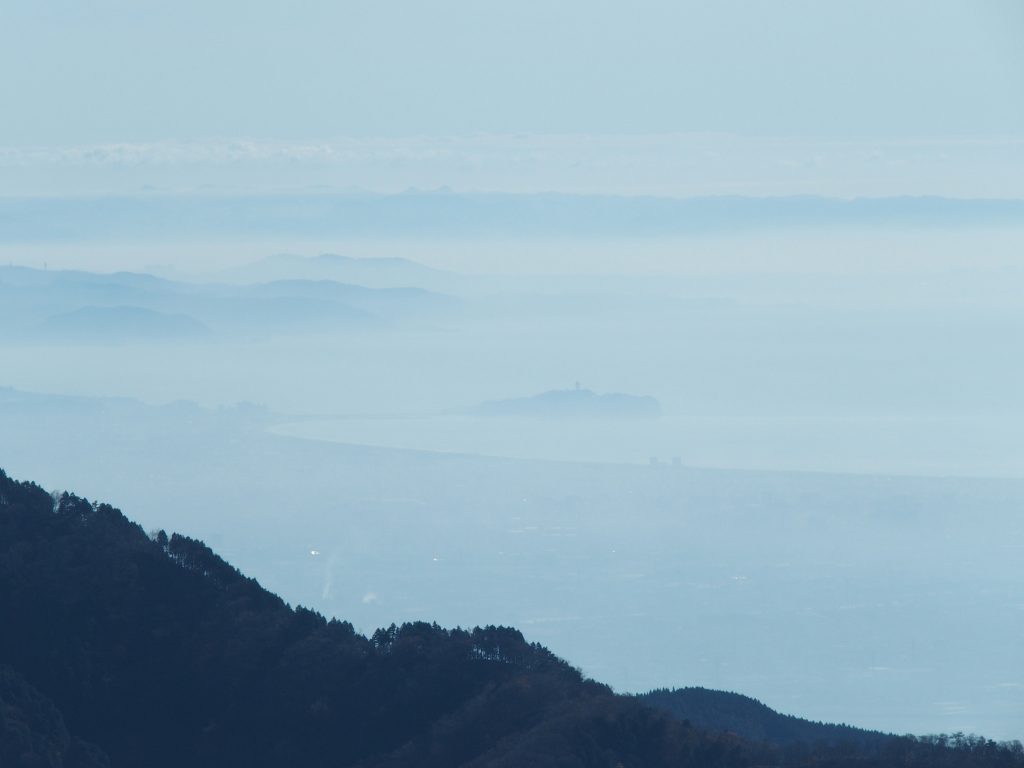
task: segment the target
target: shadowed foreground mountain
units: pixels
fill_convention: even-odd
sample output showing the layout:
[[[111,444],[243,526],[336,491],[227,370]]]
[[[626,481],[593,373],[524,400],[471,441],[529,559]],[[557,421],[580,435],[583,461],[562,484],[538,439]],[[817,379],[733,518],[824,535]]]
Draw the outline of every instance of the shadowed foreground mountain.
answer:
[[[65,494],[56,498],[34,484],[14,482],[0,470],[0,730],[0,766],[159,768],[166,766],[357,766],[364,768],[483,766],[1024,766],[1021,746],[966,739],[944,741],[903,738],[780,747],[680,721],[590,680],[514,629],[493,627],[463,631],[420,622],[379,630],[369,639],[354,632],[352,625],[289,606],[223,561],[197,540],[161,532],[149,536],[114,508]]]
[[[763,742],[778,746],[825,743],[834,745],[845,744],[864,749],[878,748],[897,737],[892,735],[845,725],[816,722],[776,712],[757,700],[740,694],[696,687],[673,690],[658,689],[636,697],[650,706],[668,713],[679,720],[686,721],[699,728],[733,734],[749,741]]]

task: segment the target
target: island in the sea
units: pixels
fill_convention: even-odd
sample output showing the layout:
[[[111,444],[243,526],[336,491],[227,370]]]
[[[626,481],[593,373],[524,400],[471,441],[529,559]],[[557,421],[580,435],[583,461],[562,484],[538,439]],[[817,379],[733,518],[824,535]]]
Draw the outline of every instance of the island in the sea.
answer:
[[[540,418],[580,418],[651,419],[660,416],[661,406],[655,397],[618,393],[599,394],[590,389],[582,388],[577,384],[575,388],[549,391],[527,397],[486,401],[476,407],[472,413],[483,416],[510,416]]]

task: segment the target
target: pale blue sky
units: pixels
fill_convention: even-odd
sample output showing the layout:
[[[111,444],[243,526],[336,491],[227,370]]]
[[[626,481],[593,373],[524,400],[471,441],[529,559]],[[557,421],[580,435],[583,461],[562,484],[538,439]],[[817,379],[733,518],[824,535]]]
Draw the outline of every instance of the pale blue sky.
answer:
[[[1016,0],[718,0],[709,3],[680,0],[519,0],[507,3],[482,0],[303,2],[103,0],[5,0],[0,31],[0,146],[69,145],[116,141],[196,140],[244,136],[275,141],[335,137],[463,135],[479,133],[649,133],[705,131],[779,136],[872,137],[1024,134],[1024,4]]]

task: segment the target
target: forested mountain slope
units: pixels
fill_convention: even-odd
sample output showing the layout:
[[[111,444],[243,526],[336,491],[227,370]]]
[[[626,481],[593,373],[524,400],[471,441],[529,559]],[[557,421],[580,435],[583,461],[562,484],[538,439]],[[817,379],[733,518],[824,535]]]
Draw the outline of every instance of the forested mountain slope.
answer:
[[[490,627],[468,631],[418,623],[380,630],[369,639],[354,632],[351,625],[290,607],[191,538],[159,532],[150,536],[112,507],[65,494],[56,499],[36,485],[14,482],[0,471],[0,682],[0,757],[6,766],[82,766],[145,767],[178,766],[511,766],[994,765],[1024,766],[1019,749],[991,744],[969,750],[899,739],[881,749],[827,748],[789,752],[677,721],[629,697],[616,696],[513,629]]]
[[[779,745],[806,743],[854,744],[864,748],[878,747],[897,738],[892,735],[844,725],[816,722],[777,712],[755,699],[737,693],[694,687],[673,690],[661,689],[638,696],[641,701],[698,727],[732,733],[745,739]]]

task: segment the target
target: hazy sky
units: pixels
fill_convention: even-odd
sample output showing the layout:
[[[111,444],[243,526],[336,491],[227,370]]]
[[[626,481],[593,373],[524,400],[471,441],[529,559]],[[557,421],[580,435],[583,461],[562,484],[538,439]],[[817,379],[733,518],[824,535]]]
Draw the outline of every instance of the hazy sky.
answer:
[[[1018,0],[715,0],[639,0],[629,3],[589,0],[298,1],[5,0],[0,34],[0,195],[125,194],[148,191],[404,190],[408,187],[671,195],[748,194],[1024,196],[1024,5]]]
[[[369,191],[386,193],[447,188],[459,191],[545,192],[656,195],[663,196],[813,194],[835,196],[939,195],[949,197],[1024,197],[1024,137],[862,138],[775,137],[701,133],[664,133],[639,135],[523,134],[482,134],[466,136],[376,137],[272,141],[244,139],[103,143],[33,147],[0,147],[0,196],[158,192],[247,194]]]
[[[269,139],[345,136],[459,135],[478,132],[633,133],[705,131],[782,135],[887,136],[1020,133],[1024,124],[1024,6],[1017,0],[715,0],[637,0],[627,3],[604,0],[437,0],[431,3],[387,0],[164,2],[145,0],[6,0],[0,30],[0,144],[7,146],[248,136]]]

